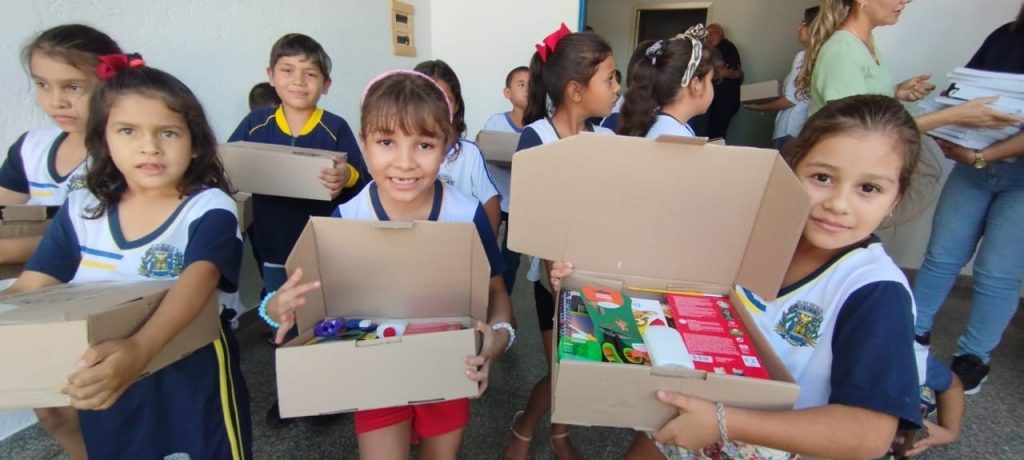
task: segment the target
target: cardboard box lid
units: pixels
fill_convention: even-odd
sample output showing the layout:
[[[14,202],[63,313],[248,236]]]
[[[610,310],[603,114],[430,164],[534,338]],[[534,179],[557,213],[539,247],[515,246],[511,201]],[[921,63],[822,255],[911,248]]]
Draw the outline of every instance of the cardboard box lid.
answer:
[[[584,133],[515,154],[509,226],[509,247],[516,251],[548,259],[572,261],[577,271],[716,287],[724,290],[738,283],[768,300],[775,299],[810,209],[809,197],[784,161],[774,150],[704,144],[702,139],[647,140],[642,138]]]
[[[306,304],[296,312],[300,333],[309,330],[327,316],[405,318],[466,316],[486,320],[489,297],[490,265],[474,223],[414,221],[366,221],[319,217],[311,217],[288,258],[286,267],[289,274],[297,268],[303,268],[304,280],[321,280],[321,289],[305,294]]]
[[[757,102],[772,99],[780,96],[779,85],[779,80],[771,80],[760,82],[742,85],[740,89],[741,93],[740,100],[743,102]]]
[[[347,153],[315,149],[250,142],[233,142],[220,145],[218,149],[223,163],[232,183],[240,191],[267,195],[328,201],[331,200],[330,192],[316,180],[320,169],[333,167],[332,156],[339,155],[347,159]]]
[[[517,151],[520,134],[507,132],[484,130],[479,133],[476,141],[485,159],[488,161],[500,163],[511,163],[513,155]]]
[[[124,304],[152,294],[167,290],[173,285],[173,281],[108,281],[104,282],[62,284],[34,291],[4,297],[0,297],[0,325],[63,322],[82,320],[114,310]]]

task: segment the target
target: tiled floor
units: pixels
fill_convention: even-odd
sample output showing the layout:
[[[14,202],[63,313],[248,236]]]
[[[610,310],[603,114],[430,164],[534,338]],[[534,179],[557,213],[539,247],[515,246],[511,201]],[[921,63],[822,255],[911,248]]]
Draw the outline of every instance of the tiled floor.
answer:
[[[922,457],[929,459],[1007,459],[1024,458],[1024,424],[1019,423],[1024,410],[1024,394],[1016,380],[1024,375],[1024,320],[1019,314],[1008,329],[993,359],[993,372],[979,395],[968,397],[968,407],[962,438],[957,444],[931,452]],[[501,459],[511,418],[525,403],[533,383],[543,376],[545,364],[536,324],[532,293],[521,272],[513,297],[520,334],[518,343],[495,367],[490,388],[483,398],[472,403],[473,418],[466,432],[461,457],[469,459]],[[263,418],[273,398],[272,349],[261,335],[259,325],[249,318],[238,333],[243,349],[243,366],[253,398],[255,456],[260,459],[357,458],[351,417],[345,416],[330,426],[315,426],[302,420],[279,428],[269,428]],[[616,459],[621,457],[632,435],[627,430],[578,427],[572,429],[574,443],[588,459]],[[970,290],[959,286],[949,298],[933,332],[933,351],[946,360],[966,319]],[[63,458],[54,442],[36,425],[25,430],[0,443],[0,459],[40,459]],[[533,458],[553,458],[545,432],[536,433],[532,449]],[[243,298],[250,304],[255,301],[255,292],[245,292]],[[251,268],[243,276],[243,280],[256,280]]]

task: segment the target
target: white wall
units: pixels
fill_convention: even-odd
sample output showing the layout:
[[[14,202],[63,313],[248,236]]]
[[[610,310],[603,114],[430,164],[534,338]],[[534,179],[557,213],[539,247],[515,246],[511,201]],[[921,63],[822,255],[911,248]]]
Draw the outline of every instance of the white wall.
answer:
[[[817,4],[817,0],[781,0],[761,1],[739,0],[713,0],[708,13],[708,21],[722,24],[726,31],[726,37],[735,44],[739,51],[747,83],[773,79],[783,80],[790,68],[793,57],[800,48],[796,35],[796,28],[802,19],[804,9]],[[707,0],[668,1],[664,0],[589,0],[587,23],[611,43],[620,69],[625,75],[627,61],[633,50],[635,29],[635,11],[638,6],[646,6],[695,3],[707,3]],[[763,114],[742,109],[733,120],[728,136],[729,143],[733,144],[769,146],[775,114]]]
[[[898,24],[877,29],[875,36],[877,46],[886,64],[891,68],[897,79],[901,81],[919,74],[931,74],[933,82],[941,89],[948,85],[947,73],[956,67],[963,66],[980,46],[986,36],[996,28],[1014,19],[1021,5],[1021,0],[986,0],[982,9],[977,2],[965,2],[961,0],[928,0],[911,3],[904,11]],[[906,268],[919,268],[930,234],[932,207],[917,220],[882,234],[888,250],[897,263]],[[944,174],[948,174],[953,162],[943,158]]]
[[[577,28],[579,9],[578,0],[533,0],[499,1],[431,0],[431,42],[433,58],[443,60],[452,66],[459,77],[466,105],[466,117],[469,138],[473,138],[491,114],[510,110],[511,106],[502,94],[506,75],[513,68],[521,65],[528,66],[536,45],[547,35],[558,28],[560,22],[565,22],[574,32]]]
[[[0,80],[9,82],[8,90],[0,92],[0,143],[6,156],[6,146],[25,130],[48,123],[45,115],[36,107],[26,71],[17,58],[21,48],[41,30],[61,23],[80,22],[96,27],[112,36],[126,51],[142,53],[148,64],[168,71],[184,81],[200,98],[219,138],[224,140],[248,111],[247,94],[252,85],[265,80],[271,44],[279,37],[290,32],[306,33],[322,43],[333,61],[333,85],[329,94],[320,100],[323,107],[346,118],[354,127],[358,126],[358,106],[363,86],[377,73],[388,69],[413,66],[418,59],[393,56],[390,43],[390,3],[383,0],[291,0],[272,2],[250,2],[239,0],[212,2],[168,2],[156,0],[66,0],[58,2],[9,2],[0,23]],[[417,48],[421,57],[431,55],[430,5],[428,0],[405,0],[416,7],[415,21]]]

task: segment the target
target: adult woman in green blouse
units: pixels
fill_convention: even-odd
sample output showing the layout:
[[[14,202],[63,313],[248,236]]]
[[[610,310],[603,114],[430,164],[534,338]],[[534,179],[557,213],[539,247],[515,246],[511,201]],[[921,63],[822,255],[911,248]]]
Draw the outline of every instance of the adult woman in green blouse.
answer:
[[[829,101],[857,94],[875,94],[888,95],[907,102],[915,102],[931,93],[935,86],[928,81],[929,75],[920,75],[897,84],[895,79],[875,45],[872,33],[875,27],[895,24],[903,10],[912,0],[823,0],[819,14],[810,27],[811,36],[803,68],[797,80],[797,89],[811,96],[809,115],[814,113]],[[916,117],[921,132],[949,124],[979,127],[999,127],[1020,123],[1021,119],[987,107],[995,98],[985,98]]]

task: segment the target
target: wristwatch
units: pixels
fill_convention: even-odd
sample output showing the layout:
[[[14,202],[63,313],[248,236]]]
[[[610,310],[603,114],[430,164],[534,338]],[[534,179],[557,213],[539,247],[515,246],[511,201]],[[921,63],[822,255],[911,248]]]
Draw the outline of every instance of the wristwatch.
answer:
[[[978,169],[982,169],[987,167],[987,162],[984,158],[981,150],[974,150],[974,160],[973,164],[974,168]]]

